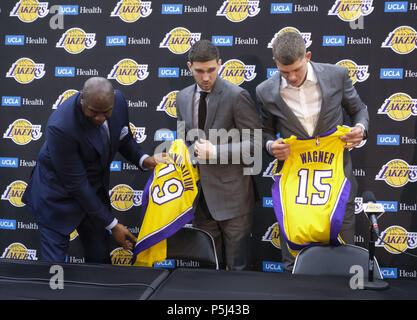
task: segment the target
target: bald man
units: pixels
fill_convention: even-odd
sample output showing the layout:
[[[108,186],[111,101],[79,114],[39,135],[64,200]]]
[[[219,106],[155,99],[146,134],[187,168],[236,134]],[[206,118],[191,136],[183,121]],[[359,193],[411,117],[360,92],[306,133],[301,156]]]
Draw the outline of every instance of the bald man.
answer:
[[[54,262],[64,262],[68,253],[69,243],[69,235],[76,229],[80,237],[84,250],[85,261],[92,263],[110,263],[110,252],[108,243],[109,229],[117,242],[126,249],[133,249],[136,239],[114,216],[111,212],[109,194],[109,185],[110,165],[116,153],[120,152],[128,161],[143,168],[152,169],[156,166],[155,156],[149,157],[134,140],[129,127],[128,109],[126,101],[120,91],[115,91],[111,83],[105,78],[95,77],[89,79],[84,83],[83,90],[64,101],[49,118],[46,129],[46,140],[40,151],[35,168],[22,199],[37,219],[40,233],[41,251],[42,260]]]

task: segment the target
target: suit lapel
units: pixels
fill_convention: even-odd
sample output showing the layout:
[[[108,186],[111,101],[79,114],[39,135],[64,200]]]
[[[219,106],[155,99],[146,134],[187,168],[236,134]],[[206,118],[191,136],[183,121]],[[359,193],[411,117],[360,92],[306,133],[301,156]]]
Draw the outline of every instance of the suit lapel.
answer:
[[[279,71],[275,76],[275,81],[272,82],[274,87],[271,92],[275,92],[275,97],[274,99],[276,103],[280,108],[281,112],[285,115],[288,120],[288,123],[293,124],[292,128],[291,129],[294,133],[295,135],[300,136],[307,137],[309,136],[307,132],[305,131],[304,127],[296,116],[290,108],[282,98],[280,94],[281,77],[279,73]]]
[[[186,104],[183,110],[183,115],[186,127],[186,132],[187,132],[192,129],[194,124],[193,121],[193,114],[194,96],[196,85],[192,85],[185,89],[187,91],[185,92],[186,98],[185,97]]]

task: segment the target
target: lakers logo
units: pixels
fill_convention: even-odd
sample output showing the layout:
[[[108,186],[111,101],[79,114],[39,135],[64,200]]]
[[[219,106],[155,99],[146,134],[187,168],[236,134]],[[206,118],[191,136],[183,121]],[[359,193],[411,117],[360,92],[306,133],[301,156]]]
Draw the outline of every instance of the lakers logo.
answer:
[[[263,173],[263,177],[268,177],[274,179],[274,175],[278,173],[277,170],[278,163],[277,159],[276,159],[271,162],[270,162],[268,166]]]
[[[148,69],[148,64],[139,64],[135,61],[131,59],[123,59],[114,65],[110,73],[108,74],[107,79],[115,79],[119,83],[123,85],[133,85],[137,80],[141,81],[147,78],[149,74]]]
[[[337,15],[341,20],[349,22],[356,20],[362,16],[366,16],[372,13],[374,9],[373,4],[373,0],[336,0],[332,8],[328,11],[328,15]]]
[[[117,4],[113,11],[111,12],[110,17],[119,17],[123,21],[128,23],[132,23],[142,18],[148,17],[152,12],[151,5],[151,1],[127,0],[120,0]]]
[[[343,66],[347,68],[349,72],[349,77],[351,78],[353,85],[357,82],[363,82],[368,79],[369,75],[368,70],[369,66],[367,65],[357,65],[354,61],[347,59],[340,61],[336,63],[336,65]]]
[[[52,109],[56,109],[66,100],[70,97],[77,93],[78,93],[78,91],[73,89],[68,89],[70,90],[67,90],[60,95],[54,104],[53,103]]]
[[[48,6],[48,2],[39,2],[36,0],[22,0],[17,2],[12,10],[11,9],[10,16],[13,17],[18,17],[19,20],[26,23],[30,23],[38,19],[38,18],[42,18],[46,16],[49,12]]]
[[[399,254],[404,251],[408,249],[415,249],[417,246],[417,232],[409,232],[401,226],[394,225],[389,227],[381,233],[380,237],[375,244],[376,247],[384,247],[386,251],[392,254]]]
[[[69,53],[74,54],[78,54],[82,52],[86,49],[91,49],[97,44],[95,39],[96,33],[86,33],[83,29],[79,28],[71,28],[64,33],[59,40],[56,45],[57,48],[63,48]]]
[[[25,119],[17,119],[11,124],[9,126],[5,133],[4,132],[3,138],[10,139],[15,143],[19,145],[25,145],[34,140],[34,141],[39,140],[42,135],[41,129],[41,125],[34,125]]]
[[[407,54],[411,52],[416,48],[417,44],[417,32],[412,27],[408,26],[400,26],[391,32],[383,43],[382,42],[381,48],[391,48],[395,52],[399,54]]]
[[[252,81],[256,76],[255,69],[255,65],[246,65],[241,61],[236,59],[232,59],[225,62],[221,67],[219,71],[219,76],[228,81],[234,84],[239,85],[246,81]]]
[[[1,258],[9,259],[28,260],[35,260],[39,259],[36,256],[37,251],[33,249],[29,249],[25,247],[22,243],[15,242],[15,243],[10,244],[5,250],[2,255]]]
[[[26,205],[21,201],[22,196],[26,189],[27,185],[24,181],[17,180],[8,185],[6,189],[3,193],[1,197],[1,200],[8,200],[13,206],[18,207],[22,207]]]
[[[226,17],[229,21],[234,22],[239,22],[243,21],[249,17],[254,17],[260,12],[259,1],[241,0],[225,0],[219,10],[217,11],[216,16],[222,16]]]
[[[295,32],[299,34],[303,37],[305,44],[306,48],[308,48],[312,43],[311,37],[311,33],[304,32],[300,32],[297,28],[293,27],[287,27],[283,28],[276,33],[275,34],[271,41],[269,42],[267,47],[270,48],[272,48],[273,43],[278,36],[284,33],[289,32]]]
[[[124,184],[120,184],[116,186],[109,192],[111,204],[113,208],[119,211],[126,211],[135,206],[140,206],[142,202],[142,197],[143,191],[134,190],[129,186]]]
[[[160,43],[159,48],[168,48],[171,53],[178,54],[182,54],[187,52],[195,42],[199,41],[201,37],[201,33],[191,33],[188,29],[181,27],[177,27],[168,32]]]
[[[417,116],[417,99],[412,99],[407,93],[399,92],[392,95],[386,99],[382,105],[378,110],[378,114],[385,114],[393,120],[398,121],[402,121],[407,119],[411,116]]]
[[[280,239],[279,234],[280,236],[280,231],[279,224],[277,223],[275,223],[271,226],[270,226],[262,238],[262,241],[270,242],[273,246],[279,249],[281,249]]]
[[[387,163],[382,167],[377,175],[376,174],[375,180],[383,180],[389,185],[393,187],[401,187],[409,182],[413,182],[417,181],[417,166],[413,165],[413,167],[403,160],[399,159],[393,159]]]
[[[146,139],[147,135],[145,135],[145,127],[136,127],[134,124],[130,123],[129,122],[129,126],[131,131],[133,135],[134,140],[138,143],[141,143]]]
[[[177,118],[176,103],[176,98],[177,94],[179,91],[177,89],[176,91],[172,91],[165,95],[160,103],[155,110],[159,111],[163,111],[167,113],[166,114],[170,116],[170,117]]]
[[[130,250],[126,250],[122,248],[116,248],[110,253],[111,261],[112,265],[123,266],[129,266],[132,264],[130,264],[133,254]]]
[[[19,59],[14,63],[12,65],[6,75],[6,77],[14,78],[18,82],[22,84],[27,84],[31,82],[35,79],[41,79],[45,75],[44,64],[35,63],[32,59],[24,57]]]

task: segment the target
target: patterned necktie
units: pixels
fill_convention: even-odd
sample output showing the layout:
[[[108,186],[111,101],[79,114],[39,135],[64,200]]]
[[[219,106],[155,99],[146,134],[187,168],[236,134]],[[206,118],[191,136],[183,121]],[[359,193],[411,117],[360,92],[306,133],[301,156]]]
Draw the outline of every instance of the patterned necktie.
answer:
[[[206,97],[208,94],[208,92],[201,91],[200,94],[199,104],[198,115],[198,128],[202,130],[204,130],[205,121],[206,121],[207,106],[206,101]]]

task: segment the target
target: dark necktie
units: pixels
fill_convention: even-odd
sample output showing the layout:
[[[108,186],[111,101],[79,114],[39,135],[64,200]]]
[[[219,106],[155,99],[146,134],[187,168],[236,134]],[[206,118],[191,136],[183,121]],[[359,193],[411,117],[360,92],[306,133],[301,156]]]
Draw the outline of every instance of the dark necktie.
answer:
[[[198,128],[202,130],[204,130],[204,127],[206,119],[207,110],[206,97],[208,93],[208,92],[201,91],[200,94],[199,104],[198,115]]]
[[[109,155],[110,147],[108,135],[106,125],[105,127],[104,122],[100,127],[100,132],[102,140],[104,147],[104,156],[106,160],[106,164],[107,163],[109,159]]]

